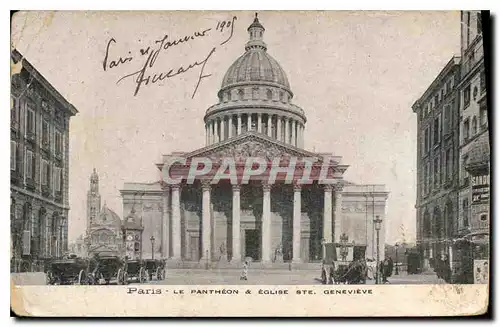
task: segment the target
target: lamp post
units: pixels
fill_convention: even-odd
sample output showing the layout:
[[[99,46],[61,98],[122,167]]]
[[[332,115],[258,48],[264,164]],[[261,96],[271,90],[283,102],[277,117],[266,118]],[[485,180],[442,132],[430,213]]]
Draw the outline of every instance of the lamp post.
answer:
[[[150,241],[151,241],[152,253],[152,258],[154,261],[154,246],[155,240],[154,236],[151,236]]]
[[[396,253],[395,256],[396,257],[395,264],[395,275],[399,275],[398,260],[398,251],[399,243],[396,243],[395,246]]]
[[[373,222],[376,230],[377,242],[377,256],[376,275],[376,284],[379,284],[380,282],[379,278],[380,262],[379,244],[380,240],[380,231],[381,227],[382,219],[377,215]]]

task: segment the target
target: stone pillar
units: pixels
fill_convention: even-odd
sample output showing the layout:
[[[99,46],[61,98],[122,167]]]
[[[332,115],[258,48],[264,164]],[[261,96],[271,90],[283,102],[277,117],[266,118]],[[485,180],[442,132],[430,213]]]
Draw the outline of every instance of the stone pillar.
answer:
[[[258,113],[258,117],[257,128],[258,133],[262,133],[262,114],[260,113]]]
[[[232,256],[231,261],[236,262],[241,261],[240,244],[240,185],[232,185],[232,196],[233,194],[232,203]]]
[[[236,135],[240,135],[242,132],[242,127],[241,114],[238,114],[237,117],[237,131]]]
[[[290,127],[289,120],[286,116],[284,120],[285,124],[285,132],[284,143],[290,144],[289,143]]]
[[[297,122],[296,120],[292,120],[291,129],[292,129],[291,134],[291,145],[295,146],[297,145],[296,138],[296,132]]]
[[[252,122],[252,114],[247,114],[247,131],[250,131],[252,127],[251,128]]]
[[[334,233],[335,237],[334,238],[335,242],[340,242],[340,237],[342,234],[342,193],[343,185],[341,184],[335,184],[334,188],[335,192],[335,214],[334,229]]]
[[[171,234],[172,240],[172,248],[171,255],[173,259],[180,259],[181,253],[181,230],[180,199],[180,185],[176,184],[171,186],[172,198],[172,230]]]
[[[272,116],[269,114],[268,113],[267,120],[267,136],[272,137]]]
[[[301,189],[300,185],[294,185],[293,209],[293,245],[292,262],[300,262],[300,254],[301,232]]]
[[[221,123],[220,118],[217,118],[216,121],[216,137],[217,143],[221,142]]]
[[[215,123],[213,119],[210,124],[210,144],[214,144],[215,142]]]
[[[209,183],[202,183],[202,235],[201,234],[202,242],[202,260],[210,261],[211,259],[211,209],[211,187]]]
[[[263,184],[263,201],[262,224],[262,233],[261,237],[262,245],[262,261],[263,263],[271,261],[271,185],[267,184]]]
[[[324,200],[323,223],[323,238],[326,243],[331,243],[333,234],[332,229],[332,189],[333,189],[332,185],[326,184],[324,187]]]
[[[162,258],[169,258],[169,225],[170,217],[169,202],[170,191],[168,186],[163,186],[162,203],[162,212],[161,235],[161,244]]]
[[[277,116],[277,140],[282,141],[281,133],[282,121],[281,117],[279,116]]]
[[[228,138],[234,137],[233,136],[233,130],[232,132],[233,128],[233,116],[231,115],[229,115],[228,120]]]

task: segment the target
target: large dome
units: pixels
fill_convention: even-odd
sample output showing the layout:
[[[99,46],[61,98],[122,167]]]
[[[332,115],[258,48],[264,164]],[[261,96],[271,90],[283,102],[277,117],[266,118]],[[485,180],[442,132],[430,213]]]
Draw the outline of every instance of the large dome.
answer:
[[[235,83],[248,82],[268,82],[278,84],[285,87],[287,89],[291,89],[286,75],[284,71],[275,59],[270,56],[263,48],[257,48],[255,49],[249,49],[232,64],[226,73],[223,79],[221,88],[223,89]]]

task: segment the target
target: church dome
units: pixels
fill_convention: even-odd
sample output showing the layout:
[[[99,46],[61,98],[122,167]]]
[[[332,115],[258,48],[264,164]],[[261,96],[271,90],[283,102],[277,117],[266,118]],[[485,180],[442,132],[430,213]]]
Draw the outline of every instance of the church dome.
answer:
[[[104,225],[113,225],[117,227],[121,227],[122,223],[122,222],[119,216],[114,211],[110,209],[104,203],[104,205],[97,218],[95,221],[95,224]]]
[[[248,50],[232,64],[224,76],[221,88],[223,89],[237,83],[248,82],[268,82],[281,85],[290,90],[290,86],[286,75],[284,71],[277,61],[273,58],[262,48],[251,49]]]

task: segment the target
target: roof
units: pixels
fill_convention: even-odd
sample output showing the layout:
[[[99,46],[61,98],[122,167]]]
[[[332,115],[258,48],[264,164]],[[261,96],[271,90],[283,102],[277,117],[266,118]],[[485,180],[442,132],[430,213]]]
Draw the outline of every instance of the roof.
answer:
[[[33,76],[50,94],[56,98],[72,116],[76,115],[79,111],[59,93],[43,76],[38,70],[33,67],[29,61],[25,59],[21,53],[16,49],[11,50],[11,57],[12,61],[16,64],[21,61],[23,68]]]

